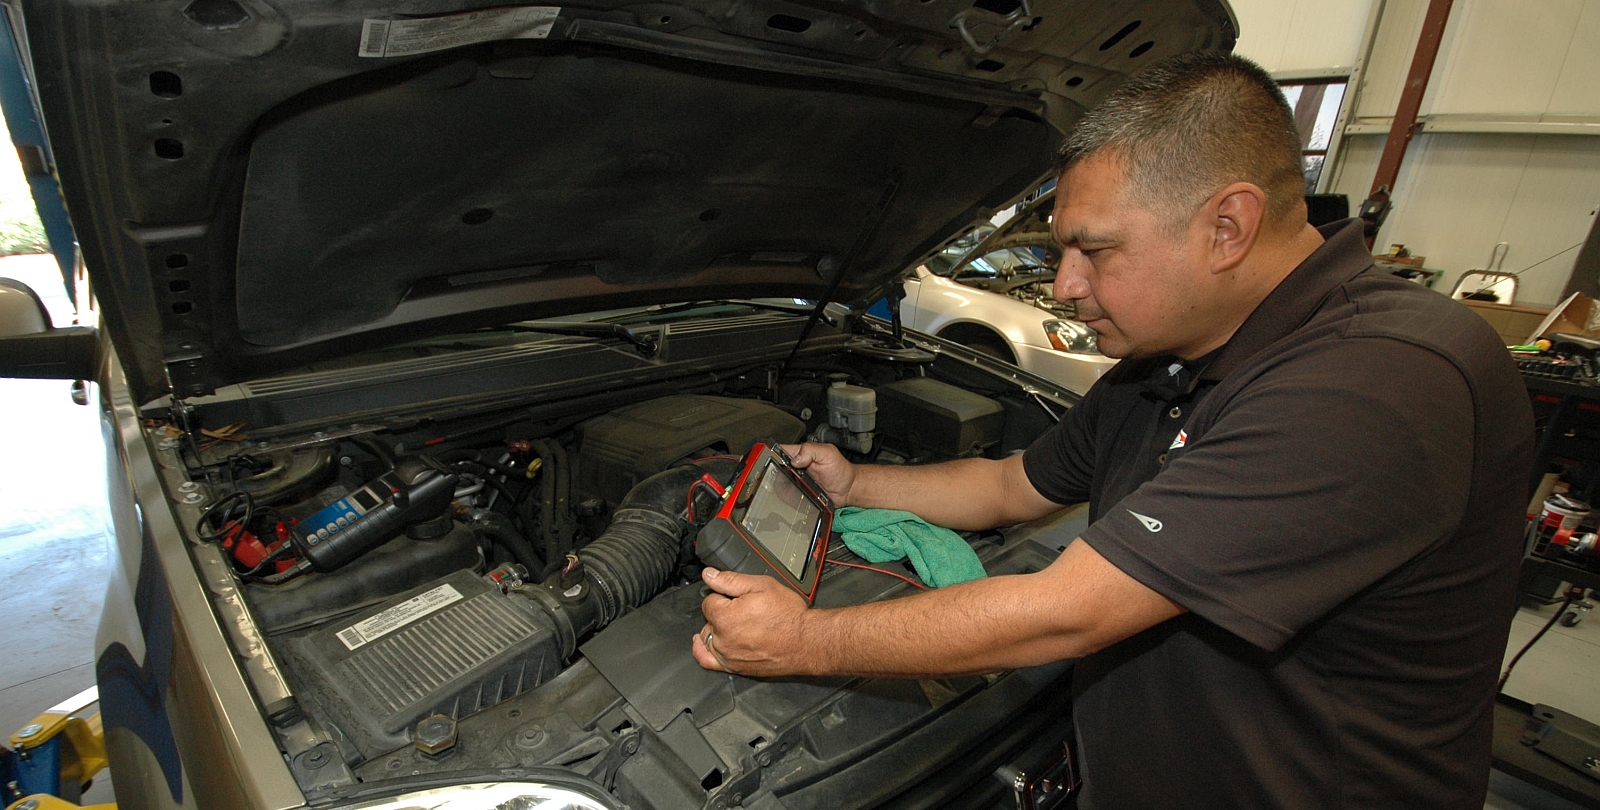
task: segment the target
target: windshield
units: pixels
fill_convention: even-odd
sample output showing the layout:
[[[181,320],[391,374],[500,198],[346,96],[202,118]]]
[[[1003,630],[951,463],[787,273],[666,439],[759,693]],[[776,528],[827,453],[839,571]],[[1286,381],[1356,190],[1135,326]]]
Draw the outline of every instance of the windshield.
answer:
[[[1020,274],[1053,273],[1057,258],[1055,251],[1042,247],[1013,247],[990,252],[973,260],[959,271],[961,275],[979,275],[992,278],[1007,278]]]

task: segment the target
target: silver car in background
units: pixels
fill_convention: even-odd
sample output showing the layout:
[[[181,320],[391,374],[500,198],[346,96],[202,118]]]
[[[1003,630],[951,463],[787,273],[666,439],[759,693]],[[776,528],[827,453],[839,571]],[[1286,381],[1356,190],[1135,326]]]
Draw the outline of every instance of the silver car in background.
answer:
[[[1077,320],[1074,303],[1054,301],[1051,292],[1060,255],[1048,232],[1054,197],[1053,189],[1024,205],[1018,214],[968,249],[959,242],[920,265],[905,279],[901,318],[912,328],[957,342],[1017,365],[1082,394],[1118,361],[1098,352],[1096,331]]]

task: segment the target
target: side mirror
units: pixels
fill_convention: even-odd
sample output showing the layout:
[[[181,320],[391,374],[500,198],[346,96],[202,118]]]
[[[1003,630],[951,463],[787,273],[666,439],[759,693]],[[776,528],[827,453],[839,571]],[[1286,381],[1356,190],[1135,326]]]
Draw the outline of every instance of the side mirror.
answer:
[[[8,278],[0,278],[0,377],[83,380],[95,378],[98,365],[98,335],[94,328],[81,326],[54,328],[43,303],[34,291],[25,284]]]

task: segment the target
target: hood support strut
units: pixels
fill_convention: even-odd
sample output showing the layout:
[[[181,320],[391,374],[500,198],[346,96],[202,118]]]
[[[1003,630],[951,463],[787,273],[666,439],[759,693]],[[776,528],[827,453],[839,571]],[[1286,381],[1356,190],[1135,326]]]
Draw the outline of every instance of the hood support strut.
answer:
[[[809,337],[828,304],[833,300],[841,283],[854,267],[860,253],[876,234],[891,207],[903,181],[905,172],[902,167],[896,166],[892,170],[871,216],[843,262],[839,262],[837,271],[824,294],[814,306],[802,331],[779,370],[778,380],[785,376],[803,344]],[[819,272],[828,269],[829,257],[825,257],[818,263]]]

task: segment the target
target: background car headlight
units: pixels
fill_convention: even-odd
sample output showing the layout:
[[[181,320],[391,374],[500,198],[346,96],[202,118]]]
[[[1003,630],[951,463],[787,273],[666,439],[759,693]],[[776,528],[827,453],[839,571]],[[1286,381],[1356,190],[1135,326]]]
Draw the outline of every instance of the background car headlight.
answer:
[[[1072,353],[1089,354],[1098,353],[1097,334],[1094,330],[1079,322],[1063,320],[1049,320],[1042,323],[1051,346],[1058,350]]]
[[[346,806],[345,810],[471,810],[496,810],[500,808],[537,808],[541,810],[614,810],[614,805],[565,787],[531,782],[496,782],[458,785],[417,791],[390,798]]]

